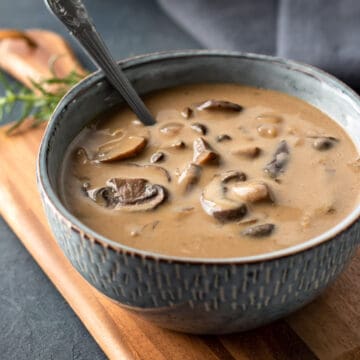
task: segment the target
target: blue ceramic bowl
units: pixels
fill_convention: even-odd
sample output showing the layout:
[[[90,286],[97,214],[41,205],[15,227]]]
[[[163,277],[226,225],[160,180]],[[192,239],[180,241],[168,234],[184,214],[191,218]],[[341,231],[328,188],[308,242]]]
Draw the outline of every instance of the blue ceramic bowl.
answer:
[[[38,166],[38,184],[48,219],[55,237],[67,257],[80,274],[93,286],[122,306],[164,327],[186,332],[216,334],[247,330],[265,324],[290,313],[310,302],[335,279],[352,257],[359,242],[359,206],[339,224],[325,233],[304,243],[282,250],[255,256],[220,259],[174,257],[140,250],[119,244],[95,232],[72,215],[58,197],[59,170],[67,147],[84,126],[98,114],[121,102],[121,98],[108,83],[101,72],[96,72],[74,87],[63,99],[56,109],[46,131],[40,150]],[[332,76],[310,66],[267,56],[216,51],[186,51],[145,55],[122,61],[120,65],[141,95],[151,91],[183,84],[201,82],[231,82],[273,89],[299,97],[326,113],[343,127],[360,149],[360,99],[353,91]]]

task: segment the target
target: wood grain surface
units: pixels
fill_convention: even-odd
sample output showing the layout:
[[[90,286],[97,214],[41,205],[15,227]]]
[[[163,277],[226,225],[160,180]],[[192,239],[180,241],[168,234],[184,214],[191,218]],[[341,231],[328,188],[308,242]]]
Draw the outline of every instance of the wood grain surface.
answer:
[[[177,333],[161,329],[131,314],[113,303],[88,284],[69,263],[56,243],[48,227],[37,190],[35,177],[36,157],[43,130],[40,128],[10,137],[6,136],[3,128],[0,132],[0,212],[34,258],[83,322],[89,331],[110,359],[179,360],[208,359],[212,360],[249,359],[360,359],[360,251],[340,278],[318,299],[300,311],[285,319],[253,331],[225,336],[195,336]]]

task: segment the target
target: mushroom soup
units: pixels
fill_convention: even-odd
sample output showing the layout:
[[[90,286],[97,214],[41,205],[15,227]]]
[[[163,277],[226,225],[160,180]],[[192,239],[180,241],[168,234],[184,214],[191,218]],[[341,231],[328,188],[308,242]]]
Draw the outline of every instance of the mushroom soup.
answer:
[[[279,92],[231,84],[200,84],[169,89],[150,94],[145,101],[156,118],[157,124],[151,127],[144,127],[131,111],[124,108],[104,114],[82,130],[68,149],[63,165],[60,188],[63,201],[73,214],[92,229],[113,240],[129,246],[171,255],[198,257],[234,257],[251,255],[274,251],[306,241],[333,227],[349,214],[358,202],[360,173],[359,155],[353,143],[340,126],[319,110],[301,100]]]

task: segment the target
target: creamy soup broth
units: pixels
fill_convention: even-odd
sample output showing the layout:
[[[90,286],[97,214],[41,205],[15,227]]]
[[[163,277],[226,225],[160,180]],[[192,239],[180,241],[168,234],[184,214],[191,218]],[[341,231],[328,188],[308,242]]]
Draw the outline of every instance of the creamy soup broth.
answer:
[[[99,233],[124,245],[170,255],[197,257],[237,257],[271,252],[304,242],[335,226],[352,211],[358,202],[359,192],[359,155],[353,143],[339,125],[322,112],[301,100],[279,92],[231,84],[201,84],[174,88],[152,93],[144,99],[158,123],[151,127],[144,127],[129,109],[121,108],[102,115],[81,131],[68,149],[63,165],[60,182],[61,196],[68,209],[85,224]],[[145,179],[132,181],[128,179]]]

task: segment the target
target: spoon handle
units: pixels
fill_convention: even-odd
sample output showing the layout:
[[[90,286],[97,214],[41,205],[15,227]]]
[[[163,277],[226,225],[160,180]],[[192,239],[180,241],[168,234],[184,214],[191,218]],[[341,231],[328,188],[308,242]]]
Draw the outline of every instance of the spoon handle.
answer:
[[[155,120],[123,72],[114,60],[109,50],[101,37],[97,31],[85,7],[81,0],[45,0],[46,4],[53,14],[62,22],[88,53],[92,59],[103,71],[112,85],[120,92],[124,99],[141,121],[146,125],[151,125],[155,124]]]

